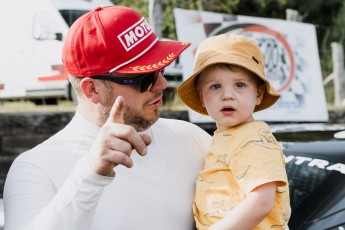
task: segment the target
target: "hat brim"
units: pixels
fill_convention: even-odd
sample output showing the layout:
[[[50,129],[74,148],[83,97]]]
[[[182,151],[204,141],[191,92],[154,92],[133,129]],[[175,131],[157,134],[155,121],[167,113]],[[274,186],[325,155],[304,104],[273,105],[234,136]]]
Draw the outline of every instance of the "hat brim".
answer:
[[[180,98],[189,108],[199,113],[204,115],[208,115],[208,114],[205,107],[203,106],[202,105],[201,99],[197,90],[197,85],[196,81],[198,76],[201,72],[204,69],[200,69],[202,70],[196,72],[192,75],[185,81],[179,86],[177,91]]]
[[[157,41],[151,48],[141,56],[125,65],[111,72],[121,73],[128,74],[138,74],[152,72],[164,68],[170,64],[186,49],[191,45],[187,42],[171,41]]]

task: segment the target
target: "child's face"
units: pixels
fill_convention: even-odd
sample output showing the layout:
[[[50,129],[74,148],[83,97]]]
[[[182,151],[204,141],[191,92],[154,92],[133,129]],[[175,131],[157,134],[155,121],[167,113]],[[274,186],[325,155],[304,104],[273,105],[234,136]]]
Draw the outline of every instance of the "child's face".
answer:
[[[260,104],[264,93],[264,86],[258,87],[254,77],[247,71],[241,68],[235,67],[234,71],[228,68],[222,67],[208,67],[201,74],[198,88],[201,100],[208,113],[216,122],[218,130],[223,131],[240,124],[244,124],[254,120],[252,114],[256,106]]]

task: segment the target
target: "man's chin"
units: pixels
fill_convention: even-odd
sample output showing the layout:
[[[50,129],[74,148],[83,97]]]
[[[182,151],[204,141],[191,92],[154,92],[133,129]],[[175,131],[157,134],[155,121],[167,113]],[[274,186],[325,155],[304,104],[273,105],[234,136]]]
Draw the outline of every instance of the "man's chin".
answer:
[[[151,127],[159,118],[160,116],[158,111],[155,116],[150,116],[152,117],[146,118],[146,117],[142,119],[139,121],[137,121],[135,125],[132,126],[138,131],[143,131]]]
[[[154,111],[151,110],[151,111],[144,114],[132,109],[128,108],[129,109],[125,110],[124,117],[124,123],[132,126],[138,131],[143,131],[147,129],[153,125],[159,118],[160,117],[159,112],[158,110]]]

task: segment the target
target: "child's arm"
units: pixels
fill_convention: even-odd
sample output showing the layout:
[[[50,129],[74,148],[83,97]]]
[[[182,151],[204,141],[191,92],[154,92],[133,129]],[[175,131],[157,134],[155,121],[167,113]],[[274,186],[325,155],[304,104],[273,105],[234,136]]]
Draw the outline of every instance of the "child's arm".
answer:
[[[271,182],[262,185],[256,188],[248,194],[245,200],[241,201],[231,212],[218,222],[210,227],[209,230],[239,230],[237,229],[246,230],[250,230],[254,228],[258,224],[270,213],[273,207],[275,199],[276,193],[276,182]]]

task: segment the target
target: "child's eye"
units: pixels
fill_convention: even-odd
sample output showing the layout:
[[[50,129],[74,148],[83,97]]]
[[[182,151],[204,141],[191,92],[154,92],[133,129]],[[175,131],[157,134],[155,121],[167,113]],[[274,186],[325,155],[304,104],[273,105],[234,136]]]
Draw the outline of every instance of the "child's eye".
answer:
[[[244,83],[238,82],[240,83],[236,83],[235,86],[237,88],[242,88],[246,86]]]
[[[212,84],[210,88],[213,89],[219,89],[221,87],[220,84],[213,84],[213,86]]]

